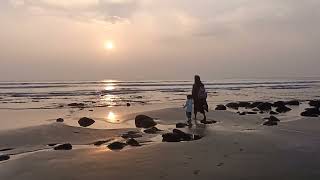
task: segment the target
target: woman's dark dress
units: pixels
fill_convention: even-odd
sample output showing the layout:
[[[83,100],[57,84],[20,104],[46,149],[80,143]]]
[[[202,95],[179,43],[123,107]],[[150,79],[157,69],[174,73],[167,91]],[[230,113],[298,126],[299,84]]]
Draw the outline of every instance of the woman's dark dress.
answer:
[[[200,84],[195,84],[193,85],[192,94],[193,99],[194,103],[194,113],[198,112],[203,113],[205,113],[205,110],[208,111],[208,105],[206,101],[206,99],[199,99],[199,90],[201,86],[205,86],[202,83]]]

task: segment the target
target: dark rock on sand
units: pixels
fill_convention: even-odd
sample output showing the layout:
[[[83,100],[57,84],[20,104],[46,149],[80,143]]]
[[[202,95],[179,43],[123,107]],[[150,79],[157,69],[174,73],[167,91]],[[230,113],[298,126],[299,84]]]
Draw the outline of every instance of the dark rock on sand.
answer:
[[[174,129],[172,133],[167,133],[162,135],[163,139],[162,141],[165,142],[176,142],[185,141],[189,141],[193,140],[193,135],[189,134],[186,133],[180,130],[176,129]]]
[[[132,138],[131,138],[127,140],[126,143],[131,146],[141,146],[139,142]]]
[[[148,116],[144,115],[138,115],[137,117],[136,115],[135,122],[136,127],[141,128],[149,128],[154,126],[158,124],[154,121],[154,119]]]
[[[144,132],[148,134],[156,134],[161,131],[163,130],[161,130],[156,127],[150,127],[152,128],[145,129]]]
[[[49,147],[55,146],[58,144],[56,143],[50,143],[46,145],[49,146],[51,146]]]
[[[239,112],[239,115],[246,115],[248,113],[244,112]]]
[[[309,103],[310,106],[319,107],[320,107],[320,100],[311,100]]]
[[[140,132],[132,131],[130,131],[124,134],[120,136],[125,139],[132,138],[138,138],[142,137],[142,133],[141,135]]]
[[[230,103],[226,104],[226,107],[233,109],[239,109],[239,104],[237,103],[231,102],[233,103]]]
[[[82,117],[84,118],[81,118],[78,122],[79,125],[83,127],[87,127],[90,126],[96,122],[92,119],[86,117]]]
[[[200,122],[203,124],[213,124],[218,122],[214,120],[213,120],[201,120]]]
[[[260,104],[256,107],[261,111],[271,111],[272,105],[272,104],[268,102],[265,102]]]
[[[280,114],[274,111],[270,111],[270,115],[277,115]]]
[[[5,161],[10,159],[10,156],[8,155],[0,155],[0,161]]]
[[[276,109],[277,112],[280,113],[285,113],[290,111],[293,109],[288,108],[288,107],[284,105],[282,106],[278,106]]]
[[[179,135],[182,141],[191,141],[193,136],[190,134],[188,134],[180,130],[176,129],[174,129],[173,132],[174,133]]]
[[[204,137],[200,135],[194,135],[193,139],[196,140],[202,139]]]
[[[251,114],[252,115],[257,114],[257,112],[246,112],[247,114]]]
[[[130,106],[132,105],[129,103],[126,104],[128,108]]]
[[[185,123],[177,123],[176,126],[176,128],[184,128],[189,125]]]
[[[0,152],[9,151],[15,149],[13,148],[7,148],[3,149],[0,149]]]
[[[281,122],[280,121],[277,117],[274,116],[270,116],[269,121]]]
[[[256,112],[261,111],[257,108],[253,108],[252,111]]]
[[[277,101],[273,103],[274,108],[275,107],[284,106],[286,105],[284,101]]]
[[[308,108],[306,109],[305,110],[305,111],[301,113],[301,116],[310,117],[318,117],[320,114],[319,108]]]
[[[301,103],[297,100],[293,100],[285,102],[286,105],[295,106],[299,106],[300,104]]]
[[[64,119],[60,118],[59,118],[55,121],[58,122],[64,122]]]
[[[263,125],[268,126],[274,126],[279,124],[275,121],[267,121],[263,123]]]
[[[68,106],[73,107],[83,107],[86,105],[83,103],[71,103],[69,104],[68,105]]]
[[[68,143],[66,144],[59,145],[55,147],[54,146],[54,150],[71,150],[72,149],[72,145]]]
[[[119,142],[114,142],[110,144],[107,146],[107,147],[112,150],[119,150],[123,149],[126,145],[125,143]]]
[[[251,108],[249,109],[254,108],[255,108],[259,105],[263,103],[264,102],[254,102],[252,103],[248,106],[245,108]]]
[[[110,141],[111,140],[100,140],[102,141],[97,141],[93,143],[95,146],[100,146]]]
[[[178,134],[174,133],[167,133],[162,135],[163,140],[161,141],[166,142],[180,142],[181,140],[180,136]]]
[[[227,109],[226,106],[219,104],[221,105],[217,105],[215,109],[216,110],[226,110]]]
[[[251,105],[251,103],[249,103],[251,102],[241,101],[238,103],[239,107],[247,107]]]

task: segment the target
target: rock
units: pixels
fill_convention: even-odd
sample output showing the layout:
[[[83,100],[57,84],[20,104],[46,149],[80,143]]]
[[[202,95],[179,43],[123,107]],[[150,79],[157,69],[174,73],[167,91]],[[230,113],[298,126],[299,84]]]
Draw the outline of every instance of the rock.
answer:
[[[249,102],[241,101],[238,103],[239,107],[247,107],[251,105],[251,103]]]
[[[299,106],[300,104],[301,103],[297,100],[293,100],[285,102],[286,105],[295,106]]]
[[[132,105],[129,103],[126,104],[128,108],[130,106]]]
[[[274,111],[270,111],[270,115],[277,115],[280,114]]]
[[[127,140],[126,143],[131,146],[141,146],[139,142],[132,138],[131,138]]]
[[[246,115],[248,113],[244,112],[240,112],[239,115]]]
[[[262,103],[264,102],[254,102],[252,103],[248,106],[245,108],[251,108],[249,109],[255,108]]]
[[[226,107],[233,109],[239,109],[239,104],[237,103],[229,103],[225,105],[227,106]]]
[[[95,147],[96,146],[100,146],[110,141],[111,140],[100,140],[102,141],[98,141],[93,143]]]
[[[71,150],[72,149],[72,145],[68,143],[66,144],[59,145],[55,147],[54,146],[54,150]]]
[[[92,110],[88,110],[91,112],[95,111],[91,109]]]
[[[181,140],[180,136],[178,134],[174,133],[165,133],[167,134],[163,134],[162,137],[163,138],[162,141],[165,142],[180,142]]]
[[[214,120],[207,121],[209,120],[201,120],[200,122],[203,124],[213,124],[218,122]]]
[[[254,115],[258,113],[256,112],[245,112],[248,114]]]
[[[156,134],[161,131],[163,130],[161,130],[156,127],[150,127],[152,128],[145,129],[144,132],[148,134]]]
[[[59,118],[55,121],[58,122],[64,122],[64,119],[60,118]]]
[[[273,105],[274,107],[285,106],[285,102],[283,101],[277,101],[273,103]]]
[[[81,118],[78,122],[79,125],[83,127],[87,127],[90,126],[96,122],[92,119],[86,117],[82,117],[84,118]]]
[[[69,104],[68,105],[68,106],[73,107],[83,107],[86,105],[83,103],[71,103]]]
[[[189,141],[193,140],[193,135],[189,134],[186,133],[180,130],[176,129],[174,129],[172,133],[167,133],[162,135],[163,139],[162,141],[165,142],[176,142],[185,141]]]
[[[217,105],[215,109],[216,110],[226,110],[226,106],[222,105]]]
[[[150,117],[145,115],[138,115],[137,117],[136,115],[135,122],[136,127],[141,128],[149,128],[154,126],[158,124],[153,120],[154,119]]]
[[[261,111],[271,111],[272,105],[271,103],[265,102],[260,104],[256,107]]]
[[[110,144],[107,146],[110,150],[119,150],[123,149],[126,145],[125,143],[119,142],[114,142]]]
[[[280,122],[280,120],[276,117],[274,116],[270,116],[269,121]]]
[[[200,135],[194,135],[193,139],[195,140],[199,140],[200,139],[204,137]]]
[[[308,108],[306,109],[305,110],[305,111],[301,113],[301,116],[310,117],[318,117],[320,114],[319,108]]]
[[[267,121],[263,123],[263,125],[268,126],[274,126],[279,124],[275,121]]]
[[[193,136],[190,134],[188,134],[180,130],[176,129],[174,129],[173,132],[174,133],[178,134],[180,137],[182,141],[191,141]]]
[[[5,161],[10,159],[10,156],[8,155],[0,155],[0,161]]]
[[[293,109],[288,108],[288,107],[284,105],[282,106],[278,106],[276,109],[277,112],[280,113],[285,113],[290,111]]]
[[[54,143],[48,143],[50,144],[46,144],[51,147],[53,146],[56,146],[58,144]]]
[[[309,100],[309,105],[312,106],[316,107],[320,107],[320,100],[311,100],[310,102]]]
[[[176,128],[184,128],[189,125],[185,123],[177,123],[176,126]]]
[[[142,137],[142,133],[141,135],[140,132],[132,131],[130,131],[124,134],[120,136],[125,139],[132,138],[138,138]]]
[[[257,108],[253,108],[252,111],[256,112],[261,111]]]

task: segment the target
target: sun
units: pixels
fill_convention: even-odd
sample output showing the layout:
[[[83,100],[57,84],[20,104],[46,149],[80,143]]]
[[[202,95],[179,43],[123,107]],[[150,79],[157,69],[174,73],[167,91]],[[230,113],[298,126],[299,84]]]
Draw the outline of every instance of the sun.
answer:
[[[107,50],[113,50],[114,48],[114,43],[111,41],[106,41],[104,44],[104,48]]]

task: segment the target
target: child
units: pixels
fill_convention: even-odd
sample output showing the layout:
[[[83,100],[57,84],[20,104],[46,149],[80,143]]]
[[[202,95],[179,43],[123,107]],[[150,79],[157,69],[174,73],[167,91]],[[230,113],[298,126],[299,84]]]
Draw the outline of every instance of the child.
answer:
[[[189,126],[192,126],[191,120],[192,114],[193,104],[192,95],[187,95],[187,99],[185,105],[182,107],[186,108],[186,115],[188,119],[187,123],[188,123]]]

